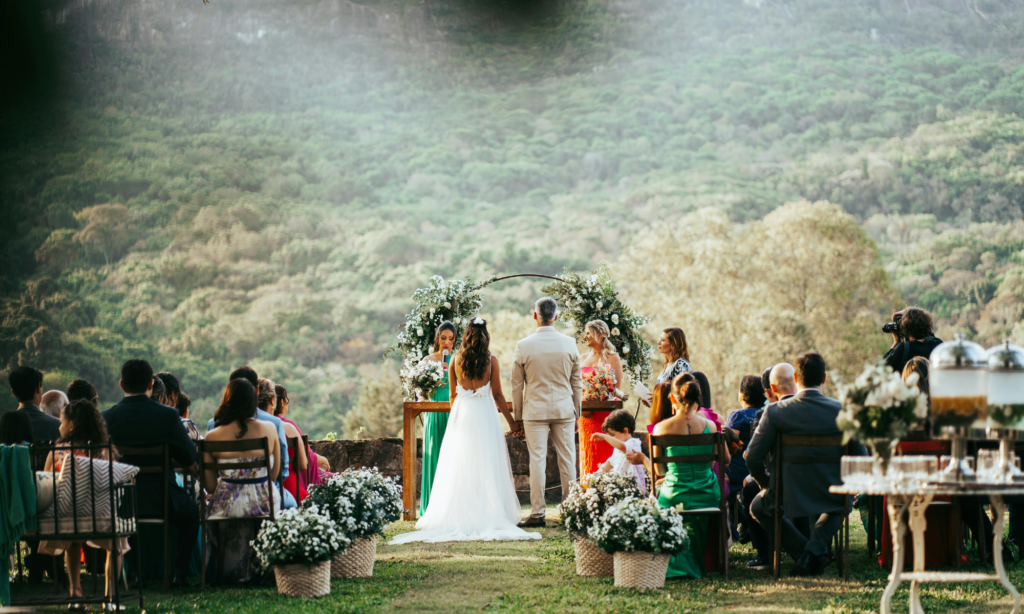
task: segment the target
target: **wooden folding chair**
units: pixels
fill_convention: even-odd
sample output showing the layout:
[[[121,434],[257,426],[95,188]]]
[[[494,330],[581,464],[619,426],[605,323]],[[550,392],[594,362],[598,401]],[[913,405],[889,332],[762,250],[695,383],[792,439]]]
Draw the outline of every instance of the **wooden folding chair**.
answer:
[[[257,526],[264,520],[274,520],[274,483],[270,478],[271,462],[268,438],[227,441],[212,441],[204,439],[198,442],[199,471],[201,477],[208,471],[233,470],[257,468],[265,468],[267,475],[266,483],[268,496],[269,514],[241,517],[210,518],[207,512],[206,497],[201,498],[201,518],[202,541],[201,572],[201,590],[205,590],[206,582],[207,552],[210,526],[216,523],[244,521],[252,521]],[[236,459],[228,459],[222,460],[215,457],[213,462],[206,462],[204,453],[233,452],[250,452],[263,451],[263,458],[241,462]],[[219,564],[217,570],[221,569]]]
[[[718,508],[685,509],[680,513],[684,516],[720,516],[718,545],[720,554],[721,570],[727,582],[729,578],[728,545],[728,533],[729,529],[728,514],[728,501],[725,495],[724,476],[726,442],[721,432],[711,434],[650,436],[652,487],[652,497],[656,492],[656,488],[660,475],[659,464],[667,465],[673,463],[709,463],[718,462],[719,470],[717,478],[720,486],[720,502]],[[686,456],[668,456],[661,452],[669,447],[685,446],[712,446],[711,454]]]
[[[844,446],[841,435],[790,435],[778,434],[776,440],[773,463],[773,476],[775,480],[774,523],[773,572],[776,581],[780,578],[782,539],[782,516],[781,503],[783,496],[783,475],[782,468],[785,463],[794,464],[833,464],[840,465],[843,453],[852,451],[852,443]],[[837,565],[842,567],[844,580],[849,581],[849,520],[851,508],[850,497],[846,496],[846,500],[843,525],[835,537],[834,545],[837,557]],[[784,450],[788,447],[837,447],[842,448],[839,454],[803,456],[792,455],[784,459]]]
[[[147,447],[133,447],[117,445],[117,449],[123,461],[140,468],[140,475],[158,475],[163,487],[163,504],[161,516],[147,518],[139,517],[137,521],[140,525],[144,524],[159,525],[163,527],[164,592],[170,591],[173,573],[173,563],[172,524],[170,520],[169,481],[173,471],[169,451],[169,447],[166,443],[155,446]],[[139,581],[144,581],[140,574]],[[141,535],[137,538],[141,541]]]

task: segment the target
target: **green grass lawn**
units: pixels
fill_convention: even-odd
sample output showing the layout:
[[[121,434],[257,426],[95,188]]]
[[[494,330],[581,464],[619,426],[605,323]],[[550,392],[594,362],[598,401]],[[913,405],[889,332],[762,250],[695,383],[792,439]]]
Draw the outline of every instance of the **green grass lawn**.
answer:
[[[820,579],[772,581],[770,572],[749,572],[744,563],[754,555],[750,546],[734,545],[729,557],[734,566],[728,583],[717,572],[702,580],[669,581],[663,591],[646,592],[615,588],[611,578],[592,579],[576,577],[571,540],[561,528],[549,527],[540,531],[545,538],[539,541],[386,546],[389,536],[414,529],[410,522],[392,524],[385,539],[379,542],[373,578],[332,581],[332,594],[320,600],[293,600],[277,595],[275,588],[221,588],[168,594],[149,590],[145,596],[146,612],[229,612],[261,614],[307,612],[374,612],[378,611],[445,612],[505,611],[518,612],[643,612],[739,612],[784,613],[821,612],[833,613],[876,612],[888,571],[868,562],[865,536],[855,512],[851,526],[851,581],[845,584],[832,565]],[[1004,589],[995,582],[986,583],[926,585],[921,602],[928,612],[945,613],[1008,612],[1012,602]],[[907,584],[902,585],[894,600],[895,612],[907,612]],[[1010,567],[1010,578],[1018,588],[1024,581],[1024,565]],[[13,593],[17,597],[24,589],[14,584]]]

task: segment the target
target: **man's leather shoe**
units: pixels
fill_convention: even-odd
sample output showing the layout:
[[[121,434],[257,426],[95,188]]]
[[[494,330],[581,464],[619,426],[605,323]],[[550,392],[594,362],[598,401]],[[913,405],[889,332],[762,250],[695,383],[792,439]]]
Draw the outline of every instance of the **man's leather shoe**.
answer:
[[[528,518],[519,522],[518,525],[521,528],[543,527],[547,526],[544,517],[528,517]]]
[[[811,575],[816,576],[821,575],[826,567],[836,559],[833,553],[821,555],[816,557],[812,557],[812,563],[810,569]]]
[[[817,558],[809,552],[805,551],[800,556],[796,564],[790,573],[790,577],[805,577],[814,575],[812,568],[817,565]]]

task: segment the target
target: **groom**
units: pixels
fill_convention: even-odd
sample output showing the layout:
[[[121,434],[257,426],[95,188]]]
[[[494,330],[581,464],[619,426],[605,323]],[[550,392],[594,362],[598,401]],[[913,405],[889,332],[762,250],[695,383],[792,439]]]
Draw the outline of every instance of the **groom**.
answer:
[[[511,380],[515,421],[522,424],[530,457],[531,515],[519,523],[520,527],[545,527],[545,509],[546,462],[549,434],[552,439],[558,462],[563,501],[568,494],[570,486],[576,480],[575,421],[581,412],[582,388],[580,361],[575,339],[556,331],[552,326],[557,319],[557,305],[553,298],[544,297],[536,302],[533,316],[539,326],[533,334],[517,343]]]

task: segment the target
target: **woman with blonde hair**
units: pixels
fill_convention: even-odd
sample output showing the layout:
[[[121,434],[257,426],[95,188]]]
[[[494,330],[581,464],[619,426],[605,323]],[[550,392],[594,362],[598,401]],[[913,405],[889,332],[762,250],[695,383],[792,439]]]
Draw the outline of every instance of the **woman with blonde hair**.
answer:
[[[611,333],[607,324],[600,319],[585,323],[585,341],[591,351],[582,358],[580,365],[584,382],[604,376],[614,378],[613,390],[622,387],[623,375],[622,363],[610,339]],[[591,436],[595,433],[602,433],[602,426],[611,411],[584,412],[579,421],[580,463],[580,477],[597,471],[613,452],[613,447],[603,440],[591,441]],[[614,394],[600,398],[585,386],[583,400],[613,400]]]

